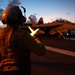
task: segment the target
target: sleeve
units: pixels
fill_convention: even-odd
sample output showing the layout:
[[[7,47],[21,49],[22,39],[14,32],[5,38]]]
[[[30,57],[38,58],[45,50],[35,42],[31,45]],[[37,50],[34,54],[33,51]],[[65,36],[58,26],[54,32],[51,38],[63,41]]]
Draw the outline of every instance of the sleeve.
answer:
[[[28,47],[27,48],[31,50],[31,51],[37,55],[41,56],[45,55],[46,51],[44,44],[38,39],[35,40],[27,31],[24,35],[23,42],[24,45]]]

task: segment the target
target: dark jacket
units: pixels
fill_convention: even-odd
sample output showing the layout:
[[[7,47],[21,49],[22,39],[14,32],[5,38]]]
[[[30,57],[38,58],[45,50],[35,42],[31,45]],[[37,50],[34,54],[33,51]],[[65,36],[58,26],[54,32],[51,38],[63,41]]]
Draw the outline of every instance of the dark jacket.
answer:
[[[41,42],[38,44],[32,36],[26,31],[22,29],[14,28],[9,29],[9,31],[7,31],[7,28],[3,28],[5,29],[0,30],[0,33],[3,33],[1,34],[0,35],[0,43],[1,41],[0,46],[0,50],[2,58],[1,64],[2,70],[3,71],[7,71],[18,70],[31,71],[31,64],[30,55],[31,51],[36,54],[41,56],[45,54],[45,48],[43,44]]]

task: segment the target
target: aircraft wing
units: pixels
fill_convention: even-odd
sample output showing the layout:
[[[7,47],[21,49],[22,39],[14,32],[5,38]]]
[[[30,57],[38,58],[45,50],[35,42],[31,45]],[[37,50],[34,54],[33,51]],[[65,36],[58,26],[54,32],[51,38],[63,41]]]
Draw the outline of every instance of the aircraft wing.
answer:
[[[61,26],[62,26],[62,24],[56,25],[52,25],[45,24],[41,25],[32,26],[30,27],[37,28],[48,27],[55,28]]]
[[[70,23],[65,23],[61,26],[54,29],[58,30],[75,30],[75,25]]]
[[[39,27],[37,28],[44,27],[57,27],[63,25],[60,23],[55,24],[57,23],[49,23],[39,24],[37,25],[30,16],[29,18],[32,24],[31,28],[32,27],[37,27],[35,28]]]

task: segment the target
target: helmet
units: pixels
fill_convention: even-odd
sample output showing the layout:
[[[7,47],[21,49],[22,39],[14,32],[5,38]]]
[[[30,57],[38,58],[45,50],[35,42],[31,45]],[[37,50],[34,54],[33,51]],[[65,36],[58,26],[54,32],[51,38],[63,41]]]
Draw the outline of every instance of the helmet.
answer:
[[[7,8],[3,11],[2,16],[2,18],[1,19],[3,24],[7,24],[11,25],[20,24],[24,23],[26,20],[27,19],[23,16],[21,11],[19,7],[17,6],[12,6]]]

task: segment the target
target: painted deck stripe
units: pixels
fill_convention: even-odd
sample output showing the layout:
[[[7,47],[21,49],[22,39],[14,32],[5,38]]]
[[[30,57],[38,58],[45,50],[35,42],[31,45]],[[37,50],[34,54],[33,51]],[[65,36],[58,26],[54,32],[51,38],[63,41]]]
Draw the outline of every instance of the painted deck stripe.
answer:
[[[60,53],[71,56],[75,57],[75,52],[70,51],[62,49],[52,47],[46,46],[45,47],[46,49],[52,51]]]

